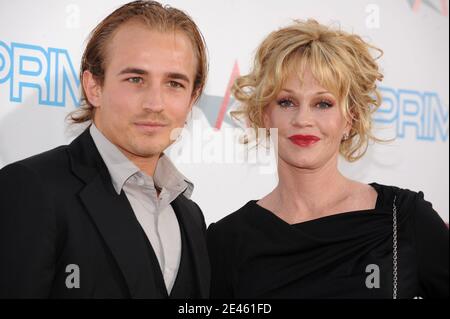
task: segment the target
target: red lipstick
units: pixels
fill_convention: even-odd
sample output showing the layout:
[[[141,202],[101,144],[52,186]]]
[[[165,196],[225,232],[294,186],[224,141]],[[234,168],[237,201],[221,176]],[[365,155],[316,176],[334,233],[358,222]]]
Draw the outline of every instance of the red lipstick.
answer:
[[[297,145],[303,147],[307,147],[312,145],[319,141],[320,139],[319,137],[312,135],[293,135],[289,137],[290,141]]]

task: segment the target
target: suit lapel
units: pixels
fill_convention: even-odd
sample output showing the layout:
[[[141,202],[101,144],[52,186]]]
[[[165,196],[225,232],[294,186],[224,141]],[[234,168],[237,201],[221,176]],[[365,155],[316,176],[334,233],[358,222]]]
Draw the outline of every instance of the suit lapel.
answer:
[[[153,266],[147,256],[147,248],[140,227],[129,202],[124,192],[119,195],[114,191],[108,171],[87,129],[69,147],[72,169],[74,173],[87,184],[78,195],[92,218],[100,233],[115,259],[126,281],[132,298],[158,298],[155,280],[152,271]]]
[[[187,246],[191,254],[194,266],[194,270],[201,290],[201,294],[203,298],[209,298],[209,279],[210,273],[209,262],[206,244],[204,236],[205,230],[199,225],[201,224],[194,221],[194,217],[192,210],[197,208],[192,206],[186,198],[181,194],[171,203],[177,215],[178,220],[185,231],[187,242]]]

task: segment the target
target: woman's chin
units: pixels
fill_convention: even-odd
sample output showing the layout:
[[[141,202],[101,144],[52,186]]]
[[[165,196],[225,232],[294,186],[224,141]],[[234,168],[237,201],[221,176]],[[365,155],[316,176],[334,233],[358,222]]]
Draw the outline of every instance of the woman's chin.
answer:
[[[308,170],[309,169],[314,169],[318,168],[318,161],[311,158],[304,158],[298,159],[300,158],[297,158],[293,159],[288,159],[284,160],[285,165],[295,168]]]

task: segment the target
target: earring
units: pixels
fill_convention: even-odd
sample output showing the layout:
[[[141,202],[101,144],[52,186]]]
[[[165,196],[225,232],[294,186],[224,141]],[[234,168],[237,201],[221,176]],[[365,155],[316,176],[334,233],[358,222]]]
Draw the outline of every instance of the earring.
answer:
[[[349,134],[348,133],[344,133],[343,137],[343,141],[344,141],[348,140],[349,136]]]

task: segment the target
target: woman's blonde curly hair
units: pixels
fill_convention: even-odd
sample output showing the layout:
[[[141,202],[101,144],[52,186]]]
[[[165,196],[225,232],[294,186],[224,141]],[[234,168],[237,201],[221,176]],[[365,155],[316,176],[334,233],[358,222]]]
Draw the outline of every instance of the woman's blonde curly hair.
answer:
[[[236,79],[232,89],[235,98],[240,102],[241,106],[237,111],[232,112],[232,116],[239,119],[242,115],[257,134],[259,128],[264,128],[263,113],[266,106],[275,99],[282,88],[284,82],[293,71],[302,76],[305,68],[309,68],[318,82],[337,97],[345,118],[352,125],[347,139],[341,141],[340,154],[350,162],[356,161],[365,154],[370,140],[383,142],[371,134],[372,122],[372,113],[376,111],[381,103],[381,96],[377,88],[377,81],[384,79],[376,60],[382,56],[383,52],[379,49],[365,42],[360,36],[322,25],[314,20],[296,21],[291,25],[273,32],[262,42],[257,51],[253,67],[250,73]],[[371,51],[379,52],[377,57],[372,56]]]

